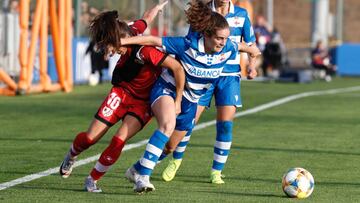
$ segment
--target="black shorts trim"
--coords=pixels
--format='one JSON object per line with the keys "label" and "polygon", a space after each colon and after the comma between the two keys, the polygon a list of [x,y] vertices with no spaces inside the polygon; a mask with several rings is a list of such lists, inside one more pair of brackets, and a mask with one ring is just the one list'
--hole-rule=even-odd
{"label": "black shorts trim", "polygon": [[135,117],[140,123],[141,125],[141,129],[145,126],[146,122],[145,124],[144,121],[140,118],[141,117],[136,114],[132,112],[129,112],[125,114],[124,117],[128,115]]}
{"label": "black shorts trim", "polygon": [[95,114],[94,118],[95,116],[95,118],[109,127],[112,127],[114,124],[111,123],[99,116],[98,114],[99,113]]}

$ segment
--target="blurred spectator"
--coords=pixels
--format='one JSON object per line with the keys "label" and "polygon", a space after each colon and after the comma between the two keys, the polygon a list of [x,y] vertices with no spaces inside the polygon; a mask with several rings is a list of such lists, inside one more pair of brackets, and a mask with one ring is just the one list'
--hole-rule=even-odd
{"label": "blurred spectator", "polygon": [[18,0],[11,0],[10,3],[9,7],[9,11],[10,13],[14,13],[18,14],[19,12],[19,4]]}
{"label": "blurred spectator", "polygon": [[262,15],[258,15],[260,16],[257,16],[255,25],[254,26],[254,30],[256,38],[257,45],[260,50],[260,51],[264,51],[267,42],[268,43],[271,39],[271,35],[272,29],[271,27],[266,20]]}
{"label": "blurred spectator", "polygon": [[81,4],[81,13],[88,13],[89,11],[89,7],[88,2],[84,1],[82,1]]}
{"label": "blurred spectator", "polygon": [[262,68],[264,76],[270,76],[276,79],[279,75],[279,70],[286,62],[287,61],[286,56],[286,49],[284,43],[280,34],[276,28],[274,28],[272,34],[271,32],[271,37],[270,41],[266,43],[265,48],[263,52],[263,57]]}
{"label": "blurred spectator", "polygon": [[331,76],[335,74],[336,70],[336,66],[330,63],[331,61],[331,59],[328,50],[325,46],[323,42],[320,40],[316,43],[316,47],[312,50],[311,54],[312,62],[312,66],[316,69],[322,70],[325,71],[325,79],[328,83],[329,82],[333,79],[332,78]]}
{"label": "blurred spectator", "polygon": [[97,81],[91,84],[91,85],[95,85],[98,83],[100,83],[100,85],[103,81],[103,75],[102,73],[103,69],[108,69],[109,65],[109,64],[108,60],[105,60],[105,57],[103,53],[99,52],[95,49],[94,42],[90,41],[92,42],[90,42],[85,54],[86,54],[90,53],[91,61],[91,76],[89,77],[96,77],[97,74],[98,76],[98,80],[97,78],[93,81]]}
{"label": "blurred spectator", "polygon": [[275,63],[275,62],[272,57],[279,57],[277,52],[279,52],[279,46],[276,44],[269,44],[272,38],[272,29],[271,27],[266,20],[263,15],[258,15],[256,18],[256,22],[254,26],[254,31],[256,38],[256,42],[258,47],[262,53],[262,61],[261,63],[262,75],[266,77],[268,76],[268,69],[272,69],[271,64],[271,63]]}
{"label": "blurred spectator", "polygon": [[89,26],[91,21],[91,17],[89,12],[85,12],[81,14],[80,19],[80,36],[87,36],[89,35],[88,30],[88,26]]}
{"label": "blurred spectator", "polygon": [[18,58],[19,41],[20,37],[19,16],[19,0],[11,0],[2,2],[3,9],[4,13],[0,19],[2,24],[0,29],[1,41],[0,50],[2,65],[5,70],[10,76],[14,78],[19,75],[20,69]]}

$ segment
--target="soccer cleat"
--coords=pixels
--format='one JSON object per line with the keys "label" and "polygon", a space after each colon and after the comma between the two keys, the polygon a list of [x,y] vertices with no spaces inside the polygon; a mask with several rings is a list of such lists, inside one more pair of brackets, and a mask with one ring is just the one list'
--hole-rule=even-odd
{"label": "soccer cleat", "polygon": [[74,165],[76,159],[75,158],[71,158],[70,153],[70,151],[65,157],[60,167],[59,171],[60,175],[64,178],[68,178],[70,175],[73,169],[73,165]]}
{"label": "soccer cleat", "polygon": [[162,174],[162,177],[164,181],[168,182],[174,179],[175,175],[181,164],[182,160],[183,159],[171,159],[169,162],[168,166],[165,168]]}
{"label": "soccer cleat", "polygon": [[150,177],[147,175],[140,175],[137,179],[134,188],[134,192],[141,194],[143,194],[145,192],[150,192],[154,190],[156,190],[155,189],[154,185],[150,183]]}
{"label": "soccer cleat", "polygon": [[128,168],[125,174],[125,178],[130,182],[135,184],[137,179],[138,179],[140,175],[133,166],[129,168]]}
{"label": "soccer cleat", "polygon": [[96,183],[91,176],[88,176],[85,180],[85,188],[84,186],[85,191],[89,192],[98,193],[102,192],[102,190],[101,189],[97,187]]}
{"label": "soccer cleat", "polygon": [[222,184],[226,183],[221,178],[225,176],[222,176],[221,172],[222,171],[213,170],[211,173],[210,179],[210,183],[217,184]]}

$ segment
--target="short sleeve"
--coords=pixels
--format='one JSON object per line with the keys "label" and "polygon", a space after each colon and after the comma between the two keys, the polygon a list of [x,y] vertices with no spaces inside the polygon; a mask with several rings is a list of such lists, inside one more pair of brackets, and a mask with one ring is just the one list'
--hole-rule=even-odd
{"label": "short sleeve", "polygon": [[231,43],[232,49],[231,47],[232,52],[238,52],[238,44],[237,43],[230,40],[227,40]]}
{"label": "short sleeve", "polygon": [[145,46],[141,49],[140,54],[140,56],[143,61],[147,63],[151,64],[154,66],[161,66],[162,63],[166,58],[168,54],[165,53],[154,47],[149,46]]}
{"label": "short sleeve", "polygon": [[245,42],[246,43],[250,43],[255,42],[256,39],[255,38],[254,30],[251,24],[248,14],[246,13],[244,25],[243,30],[243,38]]}
{"label": "short sleeve", "polygon": [[184,53],[185,51],[185,38],[183,37],[162,37],[162,44],[165,51],[170,54],[180,55]]}
{"label": "short sleeve", "polygon": [[231,55],[230,55],[229,59],[233,59],[232,60],[236,59],[237,55],[239,51],[238,50],[238,45],[237,43],[230,40],[227,40],[227,46],[226,46],[229,51],[231,51]]}
{"label": "short sleeve", "polygon": [[147,26],[147,22],[141,19],[139,20],[137,20],[133,22],[129,23],[130,28],[135,35],[144,34],[142,33],[146,30]]}

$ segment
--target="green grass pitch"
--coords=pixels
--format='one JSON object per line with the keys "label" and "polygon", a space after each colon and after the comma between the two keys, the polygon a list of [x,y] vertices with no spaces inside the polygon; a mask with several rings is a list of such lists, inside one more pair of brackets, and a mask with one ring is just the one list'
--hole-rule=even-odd
{"label": "green grass pitch", "polygon": [[[55,174],[20,184],[0,191],[0,202],[216,202],[294,202],[294,199],[286,198],[281,188],[281,177],[290,167],[302,167],[310,171],[315,179],[315,188],[313,194],[303,201],[310,202],[360,202],[360,91],[305,97],[260,112],[235,119],[232,149],[224,172],[226,185],[213,185],[208,182],[213,153],[213,145],[215,138],[215,125],[194,132],[181,168],[173,181],[166,183],[161,180],[161,173],[167,163],[166,159],[153,171],[152,182],[156,188],[154,192],[143,195],[136,195],[132,190],[132,185],[124,179],[125,170],[141,156],[145,146],[123,152],[120,158],[110,171],[100,180],[99,185],[104,191],[101,195],[83,192],[83,181],[96,162],[91,163],[75,168],[72,175],[66,180]],[[43,94],[18,97],[0,97],[0,184],[35,173],[59,166],[77,132],[86,130],[94,114],[110,88],[108,84],[94,87],[76,86],[73,92],[68,94],[61,93]],[[309,84],[281,83],[267,83],[243,81],[242,88],[243,111],[287,96],[305,92],[356,86],[360,86],[360,78],[336,78],[330,83],[318,81]],[[100,153],[108,144],[117,125],[101,141],[85,152],[78,158],[83,159]],[[148,138],[156,126],[154,122],[128,142],[134,143]],[[215,119],[215,112],[213,107],[204,114],[200,123]]]}

